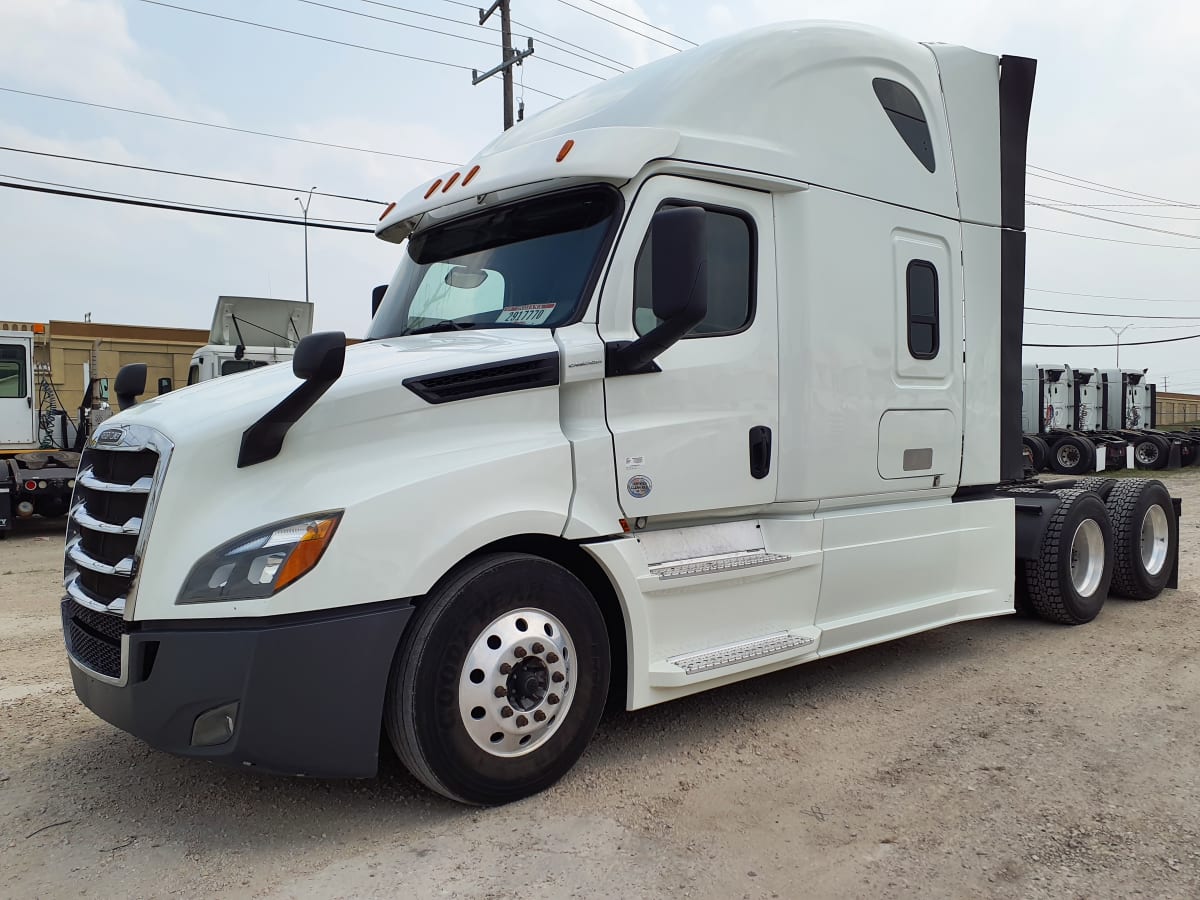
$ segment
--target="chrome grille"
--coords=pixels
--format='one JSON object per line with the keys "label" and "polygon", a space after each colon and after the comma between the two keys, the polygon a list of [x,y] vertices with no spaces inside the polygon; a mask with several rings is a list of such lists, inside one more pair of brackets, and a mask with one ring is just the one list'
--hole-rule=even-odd
{"label": "chrome grille", "polygon": [[67,596],[63,605],[64,635],[69,653],[77,663],[104,677],[117,679],[121,672],[122,641],[126,619],[131,618],[139,564],[144,550],[148,526],[173,445],[157,432],[144,426],[126,425],[121,427],[107,426],[89,442],[81,458],[66,534],[64,581]]}

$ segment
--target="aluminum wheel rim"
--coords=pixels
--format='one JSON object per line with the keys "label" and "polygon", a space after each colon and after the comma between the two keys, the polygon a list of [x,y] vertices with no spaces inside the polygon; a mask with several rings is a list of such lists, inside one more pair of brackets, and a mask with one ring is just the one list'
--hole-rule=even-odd
{"label": "aluminum wheel rim", "polygon": [[1143,518],[1140,530],[1140,549],[1142,565],[1149,575],[1154,576],[1160,573],[1166,563],[1169,539],[1168,519],[1161,505],[1155,504],[1148,509]]}
{"label": "aluminum wheel rim", "polygon": [[466,656],[459,679],[459,708],[464,727],[476,745],[492,756],[515,757],[530,753],[549,740],[565,719],[574,695],[572,674],[576,651],[569,634],[557,618],[541,609],[525,608],[501,615],[478,635]]}
{"label": "aluminum wheel rim", "polygon": [[1070,573],[1073,587],[1081,597],[1088,597],[1095,593],[1103,576],[1105,552],[1103,534],[1096,520],[1089,518],[1081,522],[1073,535],[1070,552]]}
{"label": "aluminum wheel rim", "polygon": [[1136,461],[1146,464],[1151,464],[1157,461],[1159,457],[1159,447],[1152,441],[1143,441],[1136,446],[1135,451]]}
{"label": "aluminum wheel rim", "polygon": [[1081,455],[1079,449],[1071,444],[1064,444],[1057,449],[1056,453],[1059,464],[1065,468],[1073,468],[1078,465],[1081,459]]}

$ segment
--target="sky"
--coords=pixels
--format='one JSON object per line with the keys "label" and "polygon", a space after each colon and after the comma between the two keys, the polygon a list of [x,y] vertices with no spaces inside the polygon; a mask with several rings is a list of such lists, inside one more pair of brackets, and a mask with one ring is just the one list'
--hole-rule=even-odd
{"label": "sky", "polygon": [[[470,70],[491,68],[501,58],[494,21],[480,28],[475,4],[443,0],[170,0],[170,6],[138,0],[0,0],[0,146],[279,185],[283,190],[234,185],[0,150],[0,182],[43,183],[292,218],[303,216],[296,196],[310,189],[374,201],[366,203],[313,194],[311,218],[373,225],[384,204],[451,165],[467,160],[502,129],[500,78],[472,87]],[[963,44],[984,51],[1038,58],[1028,161],[1039,168],[1026,184],[1029,209],[1025,342],[1111,344],[1122,327],[1121,367],[1148,368],[1159,388],[1200,392],[1200,340],[1136,347],[1136,343],[1200,333],[1200,91],[1200,5],[1180,0],[1133,4],[1119,0],[905,0],[740,0],[736,3],[693,0],[512,0],[515,43],[534,37],[535,54],[516,70],[527,118],[609,75],[689,46],[763,23],[811,18],[863,22],[918,40]],[[72,320],[208,328],[218,294],[305,299],[304,228],[125,206],[0,188],[0,321]],[[365,333],[372,287],[390,279],[400,249],[371,235],[309,228],[308,272],[317,328]],[[1026,349],[1029,362],[1113,367],[1116,349]],[[359,149],[318,146],[34,97],[32,93]],[[328,39],[321,41],[185,11],[178,6]],[[1142,316],[1195,316],[1190,321]]]}

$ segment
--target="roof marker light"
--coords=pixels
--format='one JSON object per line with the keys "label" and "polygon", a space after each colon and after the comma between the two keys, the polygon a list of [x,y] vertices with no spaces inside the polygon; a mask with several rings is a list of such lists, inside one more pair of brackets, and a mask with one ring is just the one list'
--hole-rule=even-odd
{"label": "roof marker light", "polygon": [[443,194],[447,191],[453,186],[460,176],[461,172],[455,172],[447,181],[442,190]]}
{"label": "roof marker light", "polygon": [[474,165],[463,180],[462,185],[465,187],[473,179],[480,169],[480,165]]}
{"label": "roof marker light", "polygon": [[424,199],[429,199],[442,183],[442,179],[439,178],[431,185],[424,196]]}
{"label": "roof marker light", "polygon": [[395,201],[391,201],[388,205],[383,212],[379,217],[379,221],[381,221],[389,215],[397,205]]}
{"label": "roof marker light", "polygon": [[557,156],[556,161],[561,163],[571,151],[575,143],[573,139],[568,139],[562,146]]}

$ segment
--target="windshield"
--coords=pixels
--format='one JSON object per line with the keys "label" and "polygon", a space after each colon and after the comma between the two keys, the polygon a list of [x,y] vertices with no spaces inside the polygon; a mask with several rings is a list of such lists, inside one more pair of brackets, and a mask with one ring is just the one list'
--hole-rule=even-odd
{"label": "windshield", "polygon": [[613,232],[620,204],[620,194],[609,186],[591,186],[529,199],[439,225],[409,238],[407,251],[367,333],[370,340],[420,332],[490,327],[530,327],[553,328],[573,321],[593,283]]}

